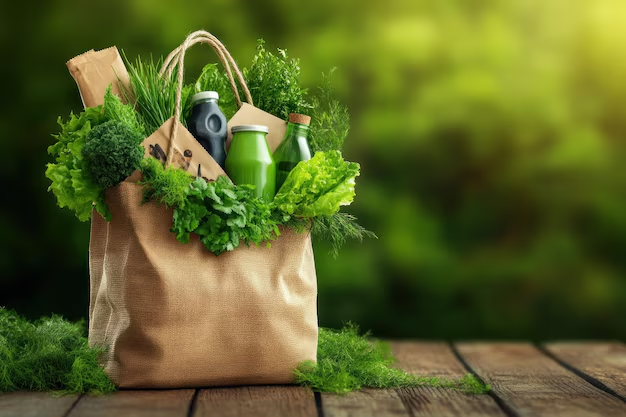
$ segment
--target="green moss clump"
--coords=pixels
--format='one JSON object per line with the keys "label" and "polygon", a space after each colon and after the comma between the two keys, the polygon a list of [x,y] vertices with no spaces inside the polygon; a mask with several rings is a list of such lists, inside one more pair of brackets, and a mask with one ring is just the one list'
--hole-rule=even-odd
{"label": "green moss clump", "polygon": [[57,391],[63,393],[85,393],[100,394],[116,391],[115,387],[98,363],[98,358],[104,350],[89,347],[83,323],[71,323],[58,316],[54,316],[31,322],[4,308],[0,308],[0,392],[8,392],[21,390],[38,391]]}
{"label": "green moss clump", "polygon": [[395,388],[425,386],[441,387],[459,390],[466,393],[479,394],[488,392],[490,387],[483,384],[473,376],[469,374],[459,379],[450,379],[435,377],[416,376],[391,367],[394,359],[387,344],[379,341],[372,341],[369,334],[359,335],[357,326],[349,324],[339,331],[321,328],[319,332],[318,355],[316,364],[310,361],[301,363],[295,371],[296,381],[300,384],[311,388],[316,391],[343,394],[363,388]]}

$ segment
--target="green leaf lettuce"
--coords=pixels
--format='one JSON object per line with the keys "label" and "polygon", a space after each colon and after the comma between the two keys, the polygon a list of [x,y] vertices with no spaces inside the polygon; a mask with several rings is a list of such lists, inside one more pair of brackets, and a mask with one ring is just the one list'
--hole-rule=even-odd
{"label": "green leaf lettuce", "polygon": [[48,152],[55,158],[55,163],[47,164],[46,175],[52,182],[49,188],[55,195],[59,206],[69,208],[74,211],[79,220],[86,221],[90,219],[94,203],[96,209],[105,219],[110,220],[111,216],[106,203],[103,189],[96,184],[90,175],[82,155],[82,150],[91,128],[104,122],[105,118],[102,107],[86,108],[77,116],[71,113],[69,121],[63,122],[61,118],[57,121],[61,127],[61,133],[54,136],[58,142],[48,148]]}
{"label": "green leaf lettuce", "polygon": [[358,163],[344,161],[339,151],[317,152],[312,159],[300,162],[290,173],[285,182],[276,195],[274,201],[275,206],[280,210],[291,215],[310,218],[318,216],[330,216],[339,211],[341,206],[348,205],[353,201],[355,194],[355,177],[359,175],[360,167]]}

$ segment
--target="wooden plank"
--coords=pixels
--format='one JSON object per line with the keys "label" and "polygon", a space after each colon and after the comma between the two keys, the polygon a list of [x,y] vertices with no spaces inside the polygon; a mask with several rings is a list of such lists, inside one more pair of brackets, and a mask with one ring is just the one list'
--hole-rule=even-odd
{"label": "wooden plank", "polygon": [[470,367],[486,382],[492,385],[492,392],[502,401],[502,405],[512,414],[520,416],[565,416],[569,417],[588,416],[626,416],[626,404],[618,399],[598,389],[569,371],[528,343],[462,343],[457,346],[458,352]]}
{"label": "wooden plank", "polygon": [[575,343],[550,343],[545,345],[545,349],[559,360],[583,374],[599,382],[611,390],[623,399],[626,398],[626,346],[618,342],[610,343],[589,342]]}
{"label": "wooden plank", "polygon": [[222,416],[226,417],[233,416],[302,417],[317,417],[317,412],[314,395],[310,389],[294,386],[247,386],[241,387],[205,389],[199,391],[195,402],[193,416],[195,417]]}
{"label": "wooden plank", "polygon": [[406,417],[411,416],[405,407],[401,398],[395,390],[372,389],[362,389],[364,390],[349,393],[344,396],[333,394],[321,393],[323,413],[324,417],[357,417],[368,416],[387,417],[391,416]]}
{"label": "wooden plank", "polygon": [[[368,389],[343,396],[322,393],[322,407],[325,417],[340,417],[369,415],[380,416],[455,416],[461,415],[474,416],[506,416],[493,399],[487,395],[475,396],[464,394],[457,391],[428,387],[418,387],[396,390],[382,390]],[[449,347],[444,343],[392,342],[391,347],[398,361],[397,367],[415,374],[453,378],[461,377],[467,373],[463,365],[457,360]]]}
{"label": "wooden plank", "polygon": [[83,396],[72,410],[68,417],[124,417],[128,416],[137,417],[187,417],[195,390],[187,389],[185,390],[123,390],[102,396]]}
{"label": "wooden plank", "polygon": [[[398,394],[412,416],[439,416],[443,417],[452,416],[497,416],[502,417],[506,416],[490,395],[471,395],[448,389],[427,387],[399,389]],[[446,343],[393,342],[391,347],[397,359],[397,367],[415,375],[434,376],[446,378],[460,378],[469,372],[458,360],[450,348]]]}
{"label": "wooden plank", "polygon": [[64,417],[80,397],[76,395],[71,395],[55,397],[49,393],[41,392],[14,392],[8,393],[0,394],[0,417]]}

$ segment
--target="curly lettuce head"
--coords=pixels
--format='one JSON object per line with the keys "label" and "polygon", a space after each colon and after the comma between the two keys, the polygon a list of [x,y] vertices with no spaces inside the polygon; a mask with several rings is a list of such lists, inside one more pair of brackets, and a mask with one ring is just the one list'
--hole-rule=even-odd
{"label": "curly lettuce head", "polygon": [[348,205],[353,201],[355,194],[355,179],[359,174],[360,167],[358,163],[344,161],[339,151],[330,151],[326,152],[317,152],[312,159],[300,162],[290,173],[283,185],[275,196],[274,203],[279,210],[294,216],[310,218],[323,215],[330,216],[339,211],[340,206]]}
{"label": "curly lettuce head", "polygon": [[80,221],[90,220],[94,204],[97,211],[108,220],[111,216],[106,203],[103,189],[96,184],[86,170],[85,162],[82,156],[82,150],[91,128],[100,124],[106,119],[100,107],[86,109],[78,115],[71,114],[69,121],[63,122],[61,118],[57,121],[61,127],[61,132],[54,136],[58,141],[49,147],[48,151],[54,158],[54,163],[48,163],[45,175],[52,181],[49,190],[53,192],[60,207],[67,207],[75,212]]}

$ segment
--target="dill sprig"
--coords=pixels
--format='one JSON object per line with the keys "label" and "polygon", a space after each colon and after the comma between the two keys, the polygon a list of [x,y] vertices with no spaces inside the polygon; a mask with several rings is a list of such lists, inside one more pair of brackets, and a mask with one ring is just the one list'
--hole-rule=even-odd
{"label": "dill sprig", "polygon": [[376,234],[366,229],[356,222],[357,218],[349,213],[338,212],[330,216],[319,216],[313,219],[313,225],[311,231],[312,235],[316,238],[324,241],[328,241],[331,245],[330,253],[336,258],[341,247],[345,244],[348,239],[356,239],[362,242],[363,238],[377,238]]}
{"label": "dill sprig", "polygon": [[112,392],[117,390],[97,361],[104,349],[89,347],[83,323],[71,323],[58,316],[47,317],[31,322],[12,311],[0,308],[0,392],[7,392],[23,390],[38,391],[59,391],[63,393],[91,393],[96,394]]}
{"label": "dill sprig", "polygon": [[184,170],[176,167],[169,167],[165,168],[156,158],[148,157],[141,160],[141,170],[143,174],[143,178],[139,184],[143,186],[144,196],[144,201],[154,200],[163,205],[169,208],[182,206],[186,201],[189,188],[194,180],[194,177]]}
{"label": "dill sprig", "polygon": [[336,68],[332,68],[328,74],[322,74],[323,81],[321,86],[318,87],[318,96],[312,98],[312,117],[308,140],[312,152],[336,150],[341,151],[345,140],[349,132],[350,126],[350,119],[347,107],[339,102],[335,97],[335,91],[333,79]]}
{"label": "dill sprig", "polygon": [[359,335],[358,328],[355,324],[348,323],[341,331],[320,328],[317,356],[317,363],[309,361],[301,363],[295,371],[296,381],[300,384],[309,387],[315,391],[343,394],[363,388],[398,388],[423,386],[447,388],[473,394],[483,394],[489,391],[490,387],[483,384],[471,374],[455,379],[413,375],[399,369],[391,367],[395,360],[387,343],[371,339],[369,333]]}

